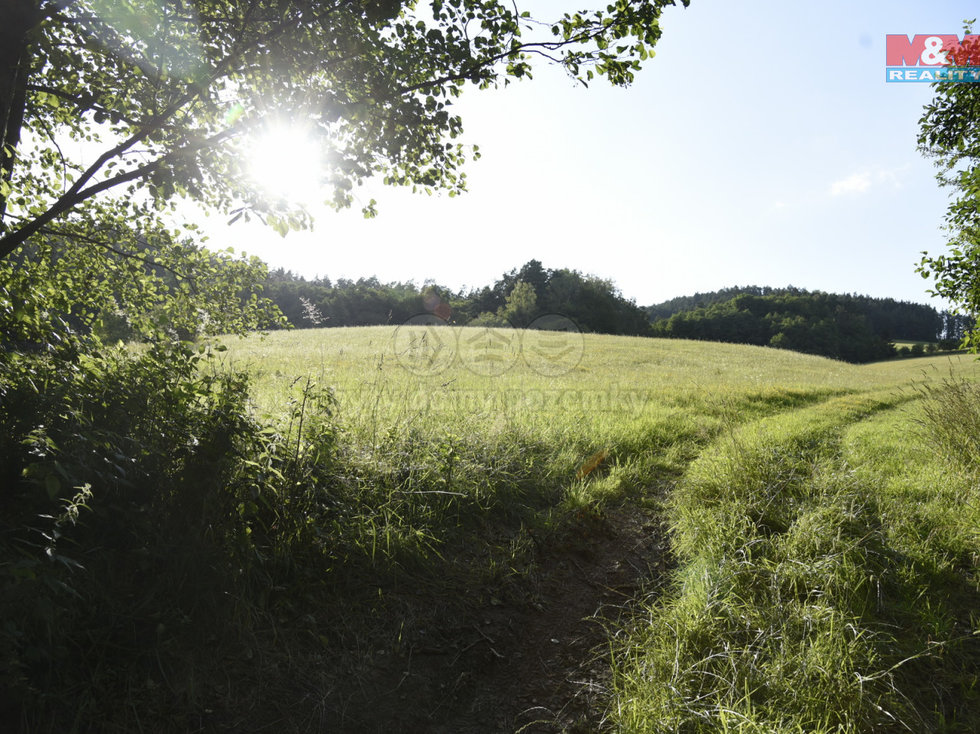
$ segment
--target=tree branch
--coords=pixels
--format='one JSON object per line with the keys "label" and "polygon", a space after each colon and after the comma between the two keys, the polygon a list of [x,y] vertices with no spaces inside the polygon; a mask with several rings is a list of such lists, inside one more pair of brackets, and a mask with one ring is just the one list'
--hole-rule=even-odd
{"label": "tree branch", "polygon": [[192,289],[196,289],[195,279],[157,261],[129,252],[116,248],[104,241],[72,231],[44,227],[37,231],[41,234],[46,234],[85,242],[109,251],[122,257],[138,261],[148,266],[162,269],[170,273],[179,280],[184,280],[191,284]]}
{"label": "tree branch", "polygon": [[[5,258],[41,228],[89,198],[101,192],[148,174],[162,166],[167,161],[185,153],[188,149],[181,149],[165,155],[155,162],[101,182],[86,189],[85,185],[111,160],[118,157],[162,127],[186,106],[201,96],[240,62],[246,54],[277,38],[287,31],[291,26],[286,18],[280,18],[278,24],[268,31],[239,44],[222,59],[216,63],[204,83],[191,85],[190,89],[161,112],[152,116],[148,121],[138,126],[138,131],[104,153],[77,178],[71,188],[50,207],[21,228],[0,237],[0,259]],[[209,139],[219,142],[230,135],[231,128]],[[5,199],[0,195],[0,220],[1,224]],[[249,9],[249,13],[257,6],[254,2]],[[202,149],[195,145],[194,150]]]}
{"label": "tree branch", "polygon": [[584,32],[572,38],[559,41],[547,42],[535,42],[523,43],[499,53],[479,60],[467,71],[462,71],[416,84],[396,89],[397,94],[403,95],[457,81],[464,81],[472,79],[475,72],[490,67],[506,58],[515,56],[521,53],[536,53],[555,61],[546,51],[557,51],[568,46],[590,41],[601,35],[606,29],[599,28],[591,32]]}
{"label": "tree branch", "polygon": [[[52,221],[87,200],[103,192],[121,185],[150,175],[167,164],[186,156],[217,145],[237,133],[236,125],[218,134],[163,155],[154,161],[122,173],[83,189],[78,182],[46,211],[38,215],[23,226],[0,239],[0,259],[7,256]],[[89,180],[91,175],[84,179]]]}
{"label": "tree branch", "polygon": [[43,85],[28,83],[25,88],[29,92],[39,92],[51,95],[68,102],[74,103],[80,112],[95,111],[105,114],[110,120],[123,122],[133,127],[140,127],[139,122],[121,114],[116,110],[95,104],[94,100],[88,99],[83,95],[77,96],[56,88]]}

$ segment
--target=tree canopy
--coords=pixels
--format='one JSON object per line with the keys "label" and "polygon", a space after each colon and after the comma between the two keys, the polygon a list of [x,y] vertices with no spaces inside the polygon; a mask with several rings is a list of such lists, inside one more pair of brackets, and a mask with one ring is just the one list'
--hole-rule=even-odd
{"label": "tree canopy", "polygon": [[[936,82],[934,99],[926,107],[920,123],[918,142],[923,153],[935,160],[940,169],[937,177],[941,185],[952,188],[955,196],[947,211],[946,224],[950,239],[948,254],[933,257],[925,254],[919,268],[923,276],[935,280],[934,292],[955,304],[970,317],[980,313],[980,85],[952,81]],[[953,64],[960,66],[980,66],[980,45],[975,38],[951,51]],[[967,336],[967,343],[975,352],[980,346],[980,335],[975,328]],[[971,32],[969,23],[965,32]]]}
{"label": "tree canopy", "polygon": [[[433,0],[424,3],[376,0],[6,0],[0,10],[0,151],[0,257],[6,257],[37,233],[92,237],[106,218],[148,217],[187,195],[233,217],[256,213],[281,230],[306,225],[309,216],[289,202],[257,193],[246,172],[250,143],[272,123],[283,118],[305,125],[322,149],[323,178],[335,207],[350,206],[356,185],[375,175],[390,184],[457,193],[466,187],[462,165],[469,151],[455,142],[463,127],[451,104],[467,84],[484,88],[531,75],[535,56],[560,65],[573,77],[586,83],[598,75],[617,85],[629,84],[659,38],[661,11],[675,0],[617,0],[595,11],[570,12],[543,21],[509,2],[494,0]],[[114,210],[106,207],[103,194],[118,194]]]}
{"label": "tree canopy", "polygon": [[866,296],[813,292],[791,287],[778,289],[750,286],[733,288],[676,299],[646,308],[653,321],[652,332],[657,336],[718,341],[768,346],[821,355],[850,362],[865,362],[887,358],[895,354],[891,340],[911,340],[928,342],[958,340],[973,321],[947,313],[940,314],[930,306]]}
{"label": "tree canopy", "polygon": [[270,273],[265,284],[265,294],[281,311],[292,325],[300,328],[392,324],[401,324],[417,314],[431,312],[456,325],[488,325],[525,327],[537,318],[551,314],[559,314],[573,321],[580,330],[588,332],[646,336],[649,332],[649,322],[642,308],[624,297],[612,281],[572,270],[545,268],[539,260],[531,260],[519,268],[504,274],[492,285],[458,292],[428,280],[421,288],[413,283],[381,283],[374,277],[332,282],[328,279],[308,280],[281,270]]}

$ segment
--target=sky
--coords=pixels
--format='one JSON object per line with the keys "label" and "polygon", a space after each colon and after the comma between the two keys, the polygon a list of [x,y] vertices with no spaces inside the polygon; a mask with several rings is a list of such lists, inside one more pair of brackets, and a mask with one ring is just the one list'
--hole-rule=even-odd
{"label": "sky", "polygon": [[978,16],[975,0],[789,2],[785,0],[692,0],[690,7],[667,8],[656,53],[627,90],[594,82],[587,90],[554,67],[539,67],[533,80],[497,90],[467,92],[458,104],[467,142],[479,144],[482,157],[468,166],[469,193],[461,197],[415,195],[379,185],[359,194],[360,201],[378,200],[379,217],[366,221],[357,208],[339,213],[317,209],[315,229],[282,237],[257,223],[227,225],[221,217],[211,216],[205,225],[213,246],[240,249],[305,277],[351,278],[375,276],[382,281],[434,281],[455,289],[482,287],[533,258],[550,268],[568,268],[613,280],[624,296],[642,305],[735,285],[786,286],[943,305],[928,295],[930,284],[915,271],[923,250],[937,255],[944,250],[943,218],[950,192],[937,187],[934,165],[916,150],[917,123],[932,95],[931,85],[885,83],[885,34],[961,34],[964,19]]}

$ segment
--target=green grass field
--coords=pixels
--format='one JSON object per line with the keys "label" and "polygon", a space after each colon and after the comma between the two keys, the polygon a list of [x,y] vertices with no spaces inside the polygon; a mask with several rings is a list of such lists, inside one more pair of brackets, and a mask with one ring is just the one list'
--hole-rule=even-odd
{"label": "green grass field", "polygon": [[502,584],[519,584],[534,565],[534,545],[580,532],[582,516],[601,517],[623,507],[653,513],[668,525],[675,562],[668,581],[651,579],[658,591],[638,600],[610,643],[611,686],[603,702],[602,728],[623,732],[722,731],[767,732],[974,731],[978,728],[977,562],[980,549],[977,463],[973,459],[977,404],[975,359],[959,354],[856,366],[790,352],[736,345],[538,332],[373,327],[274,333],[228,344],[227,363],[252,373],[259,411],[297,421],[309,379],[334,391],[349,493],[338,525],[350,568],[414,574],[433,595],[442,581],[485,589],[488,604]]}
{"label": "green grass field", "polygon": [[[457,347],[454,361],[429,370],[417,367],[392,327],[367,327],[280,332],[230,343],[229,362],[253,373],[259,406],[271,413],[283,412],[290,398],[291,381],[308,377],[336,391],[345,421],[355,430],[376,432],[408,420],[416,428],[437,418],[445,427],[461,421],[489,426],[507,424],[559,435],[570,430],[577,440],[604,440],[608,434],[630,433],[634,424],[673,418],[715,428],[719,419],[738,422],[839,396],[900,388],[952,374],[973,374],[975,361],[964,355],[936,356],[911,362],[894,362],[857,366],[786,351],[734,345],[592,335],[583,335],[575,364],[557,364],[552,375],[528,365],[521,352],[530,352],[543,331],[523,335],[530,345],[523,351],[518,343],[494,365],[466,364]],[[478,334],[483,330],[462,328],[453,332],[463,344],[471,333]]]}

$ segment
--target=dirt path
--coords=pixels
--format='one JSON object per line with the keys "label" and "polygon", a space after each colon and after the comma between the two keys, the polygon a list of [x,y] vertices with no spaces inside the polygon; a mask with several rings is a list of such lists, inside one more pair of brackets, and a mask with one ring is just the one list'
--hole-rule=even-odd
{"label": "dirt path", "polygon": [[554,547],[540,548],[529,591],[519,599],[493,598],[489,605],[459,604],[460,599],[446,599],[446,610],[465,609],[444,614],[439,631],[415,631],[397,653],[372,655],[368,666],[352,673],[359,683],[355,691],[329,703],[322,731],[449,734],[531,732],[599,732],[608,682],[608,624],[617,620],[642,588],[663,577],[667,566],[667,544],[659,520],[635,508],[620,508],[582,524]]}
{"label": "dirt path", "polygon": [[603,657],[608,636],[607,623],[615,621],[640,590],[641,585],[664,574],[666,551],[660,524],[633,511],[621,510],[605,518],[588,536],[567,547],[554,549],[544,554],[538,592],[540,601],[531,608],[495,608],[487,613],[480,633],[488,642],[481,660],[472,660],[474,676],[467,686],[459,691],[455,706],[430,729],[441,734],[462,734],[466,732],[592,732],[601,729],[602,697],[608,686],[608,661]]}

